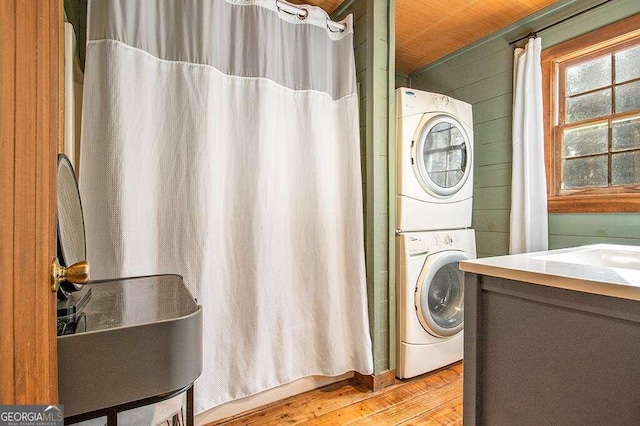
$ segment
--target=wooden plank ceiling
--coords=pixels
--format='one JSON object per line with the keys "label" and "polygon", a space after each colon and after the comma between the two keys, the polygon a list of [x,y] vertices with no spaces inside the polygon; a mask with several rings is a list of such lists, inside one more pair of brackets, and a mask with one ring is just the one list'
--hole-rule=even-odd
{"label": "wooden plank ceiling", "polygon": [[[559,0],[457,0],[453,1],[433,0],[396,0],[396,72],[409,75],[419,69],[455,51],[558,1]],[[342,2],[341,0],[293,0],[293,2],[313,4],[321,7],[329,13],[333,12]]]}

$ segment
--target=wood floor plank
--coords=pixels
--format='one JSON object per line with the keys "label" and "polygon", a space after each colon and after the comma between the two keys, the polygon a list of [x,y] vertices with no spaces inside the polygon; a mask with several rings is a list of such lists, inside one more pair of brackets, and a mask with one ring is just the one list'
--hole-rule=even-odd
{"label": "wood floor plank", "polygon": [[249,421],[258,416],[262,418],[269,412],[278,411],[282,411],[287,407],[293,410],[304,405],[302,403],[303,400],[308,402],[323,395],[319,392],[324,392],[324,395],[333,395],[340,394],[344,392],[349,392],[351,387],[356,387],[360,384],[353,380],[345,380],[294,396],[246,411],[233,416],[228,417],[206,425],[209,426],[239,424],[249,424],[247,423],[238,423],[237,420]]}
{"label": "wood floor plank", "polygon": [[406,399],[402,402],[370,416],[365,417],[355,422],[350,423],[353,425],[396,425],[413,418],[429,409],[429,407],[436,407],[449,402],[462,395],[462,391],[461,387],[462,381],[459,379],[414,397]]}
{"label": "wood floor plank", "polygon": [[405,422],[400,423],[398,426],[404,426],[425,425],[438,426],[447,425],[454,426],[462,425],[462,394],[452,400],[440,406],[428,411]]}
{"label": "wood floor plank", "polygon": [[298,424],[323,414],[355,403],[375,395],[354,379],[351,379],[288,398],[266,409],[258,409],[249,413],[245,413],[230,419],[226,419],[213,425],[247,425],[258,424],[262,425],[271,424]]}
{"label": "wood floor plank", "polygon": [[424,394],[429,393],[445,385],[461,380],[462,369],[458,365],[454,368],[446,369],[430,375],[421,376],[418,378],[402,382],[402,385],[390,389],[388,388],[376,394],[373,398],[369,398],[352,405],[347,406],[306,422],[305,425],[345,425],[354,423],[396,406],[408,400]]}
{"label": "wood floor plank", "polygon": [[438,371],[407,380],[396,380],[395,384],[376,393],[371,392],[353,379],[337,383],[298,395],[222,420],[209,425],[278,425],[285,424],[324,425],[368,424],[375,425],[415,425],[419,424],[448,425],[461,424],[462,412],[462,364],[458,363]]}

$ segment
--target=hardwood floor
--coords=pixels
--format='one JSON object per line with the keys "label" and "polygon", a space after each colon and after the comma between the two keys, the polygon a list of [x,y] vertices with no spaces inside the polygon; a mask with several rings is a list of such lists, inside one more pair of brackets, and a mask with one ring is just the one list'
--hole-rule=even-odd
{"label": "hardwood floor", "polygon": [[462,425],[462,363],[458,363],[443,369],[408,380],[396,380],[394,384],[376,393],[372,393],[354,379],[344,381],[298,395],[231,417],[209,424],[214,425],[277,425],[288,424],[323,425]]}

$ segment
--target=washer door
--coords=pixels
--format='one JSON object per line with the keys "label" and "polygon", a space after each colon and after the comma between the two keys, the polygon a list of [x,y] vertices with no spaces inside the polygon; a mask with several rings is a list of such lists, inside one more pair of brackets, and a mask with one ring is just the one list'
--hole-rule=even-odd
{"label": "washer door", "polygon": [[415,305],[419,320],[426,332],[438,337],[445,337],[454,335],[463,329],[464,317],[464,273],[458,269],[458,261],[471,259],[468,255],[461,251],[445,251],[427,257],[426,261],[417,283]]}
{"label": "washer door", "polygon": [[442,197],[449,197],[458,192],[465,183],[471,171],[472,162],[471,147],[468,135],[459,121],[448,115],[438,115],[422,123],[412,150],[412,161],[416,175],[423,189],[434,195]]}

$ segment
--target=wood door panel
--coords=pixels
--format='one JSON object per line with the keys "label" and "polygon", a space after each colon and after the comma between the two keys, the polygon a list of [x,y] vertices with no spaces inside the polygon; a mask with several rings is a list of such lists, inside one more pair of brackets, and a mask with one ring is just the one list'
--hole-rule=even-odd
{"label": "wood door panel", "polygon": [[[15,2],[7,1],[0,1],[0,20],[2,31],[0,39],[0,102],[0,195],[3,200],[13,200],[14,182],[14,141],[15,137],[14,128],[15,106],[15,66],[12,58],[15,58]],[[13,381],[14,373],[13,356],[14,338],[12,327],[7,327],[0,335],[0,402],[7,403],[14,400],[14,392]],[[1,202],[0,207],[0,270],[13,274],[13,241],[14,214],[12,202]],[[0,293],[0,323],[5,324],[13,324],[14,311],[13,298],[13,277],[6,277],[3,281]]]}
{"label": "wood door panel", "polygon": [[36,190],[35,167],[29,163],[36,158],[36,146],[33,142],[36,138],[36,84],[36,70],[33,65],[36,61],[34,46],[36,42],[36,8],[34,2],[16,3],[16,69],[15,78],[16,96],[15,101],[14,180],[14,261],[13,265],[14,297],[14,349],[15,404],[28,404],[28,396],[34,392],[35,383],[30,378],[35,376],[36,352],[36,344],[34,340],[22,337],[35,335],[35,285],[34,274],[36,270],[35,239]]}
{"label": "wood door panel", "polygon": [[0,4],[0,27],[3,31],[0,47],[2,54],[0,59],[2,107],[0,117],[2,182],[0,186],[0,195],[3,200],[0,220],[2,255],[0,266],[6,271],[0,296],[0,315],[5,325],[0,338],[0,404],[49,404],[57,402],[57,367],[55,325],[55,295],[49,291],[50,263],[55,254],[55,179],[57,146],[60,133],[60,68],[62,15],[59,0],[34,1],[3,0]]}

